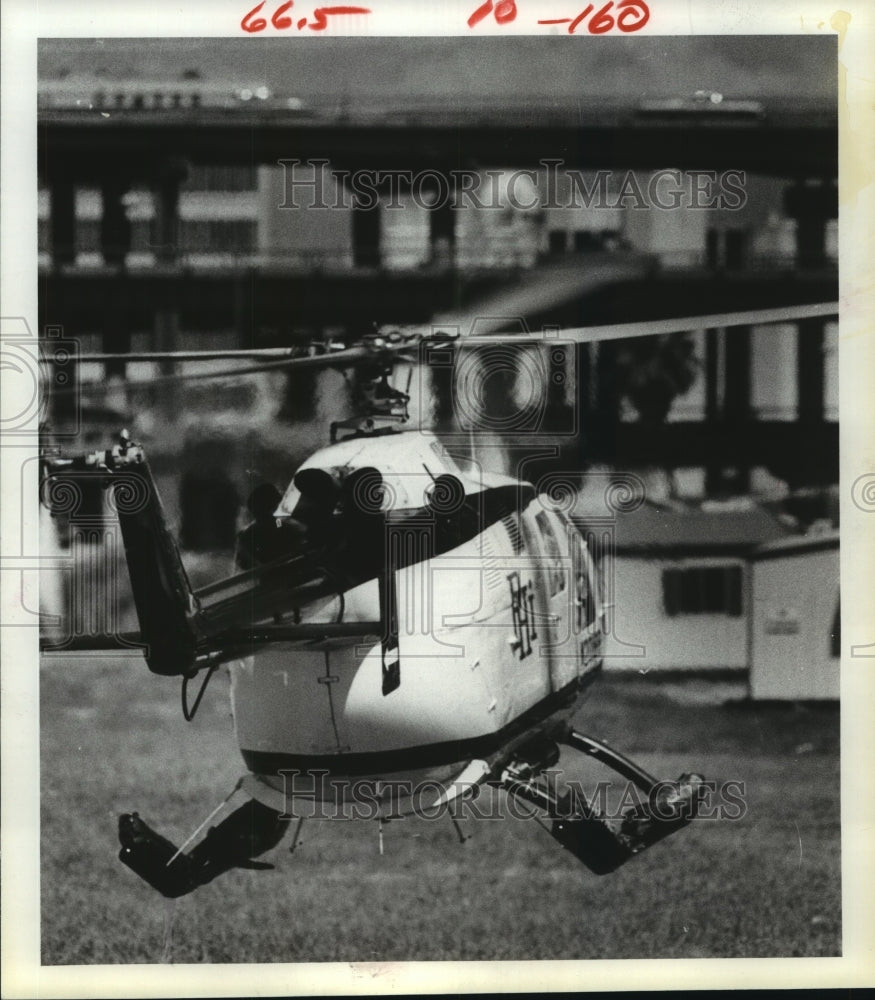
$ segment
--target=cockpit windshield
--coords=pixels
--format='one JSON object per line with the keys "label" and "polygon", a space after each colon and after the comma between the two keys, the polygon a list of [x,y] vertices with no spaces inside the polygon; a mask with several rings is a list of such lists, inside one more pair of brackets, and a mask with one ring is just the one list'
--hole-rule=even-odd
{"label": "cockpit windshield", "polygon": [[396,572],[458,548],[531,499],[532,487],[510,482],[467,493],[464,481],[453,473],[424,471],[422,479],[408,475],[404,484],[397,475],[393,483],[404,485],[403,504],[381,470],[369,465],[320,467],[306,463],[297,473],[279,508],[265,517],[263,508],[252,505],[256,519],[238,535],[237,567],[245,573],[217,587],[211,616],[228,616],[240,602],[247,602],[252,619],[279,621],[333,594],[344,594],[371,580],[390,584]]}

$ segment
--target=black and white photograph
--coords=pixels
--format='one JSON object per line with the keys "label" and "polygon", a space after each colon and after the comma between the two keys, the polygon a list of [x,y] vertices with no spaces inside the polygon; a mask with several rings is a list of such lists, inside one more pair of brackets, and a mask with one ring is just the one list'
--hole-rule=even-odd
{"label": "black and white photograph", "polygon": [[[871,324],[855,297],[862,265],[848,265],[846,221],[872,194],[839,160],[840,120],[849,96],[843,18],[759,34],[754,18],[732,33],[655,33],[663,5],[629,0],[604,6],[497,0],[434,12],[427,33],[391,34],[392,3],[328,7],[266,1],[215,27],[224,37],[89,30],[38,32],[28,177],[30,315],[3,294],[3,379],[31,379],[3,412],[3,506],[22,540],[4,548],[3,638],[30,642],[31,694],[3,707],[32,705],[32,808],[4,800],[5,833],[34,842],[34,961],[48,972],[130,966],[213,970],[217,996],[236,966],[345,968],[344,992],[393,992],[409,962],[463,970],[450,983],[511,992],[548,979],[552,961],[719,959],[849,959],[860,943],[859,829],[842,778],[870,765],[849,743],[872,707],[845,694],[875,652],[847,564],[872,554],[857,528],[873,508],[874,473],[848,447],[867,427],[847,401],[848,338],[871,351]],[[485,963],[527,963],[517,985]],[[587,989],[586,964],[572,964],[563,983]]]}

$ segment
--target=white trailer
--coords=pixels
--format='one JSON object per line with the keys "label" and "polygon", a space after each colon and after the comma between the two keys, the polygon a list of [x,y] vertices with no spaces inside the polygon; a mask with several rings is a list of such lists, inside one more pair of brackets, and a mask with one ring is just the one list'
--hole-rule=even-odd
{"label": "white trailer", "polygon": [[839,699],[840,683],[839,533],[831,532],[786,539],[759,546],[752,554],[752,613],[750,617],[750,695],[755,699],[810,700]]}

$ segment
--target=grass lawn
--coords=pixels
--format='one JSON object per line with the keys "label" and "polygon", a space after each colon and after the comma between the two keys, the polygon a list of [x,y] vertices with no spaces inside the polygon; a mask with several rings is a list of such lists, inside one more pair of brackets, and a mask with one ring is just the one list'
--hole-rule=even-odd
{"label": "grass lawn", "polygon": [[[607,676],[595,688],[577,718],[577,728],[632,754],[663,778],[694,770],[709,778],[744,782],[747,813],[740,820],[700,821],[633,859],[612,876],[595,877],[530,820],[466,821],[470,841],[460,845],[451,821],[395,820],[384,829],[385,854],[379,855],[376,822],[307,821],[297,851],[288,853],[289,837],[266,859],[277,865],[274,872],[233,871],[176,903],[172,957],[175,962],[257,962],[807,956],[841,954],[839,714],[834,704],[820,707],[694,704],[670,698],[671,688],[650,675],[638,678]],[[230,790],[244,769],[233,735],[225,674],[216,675],[192,724],[181,718],[178,681],[151,675],[140,659],[51,657],[41,670],[42,959],[45,964],[148,963],[161,961],[165,901],[117,860],[117,815],[135,809],[158,831],[180,844]],[[560,765],[569,777],[610,777],[564,750]]]}

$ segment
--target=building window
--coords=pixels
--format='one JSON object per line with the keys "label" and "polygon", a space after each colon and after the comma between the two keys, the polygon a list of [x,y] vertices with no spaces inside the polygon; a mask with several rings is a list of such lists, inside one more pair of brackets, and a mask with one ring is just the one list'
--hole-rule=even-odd
{"label": "building window", "polygon": [[588,561],[586,557],[586,544],[581,536],[575,531],[572,537],[572,552],[575,593],[574,597],[575,617],[575,629],[578,633],[591,626],[596,621],[596,596],[591,585],[592,581],[589,576]]}
{"label": "building window", "polygon": [[188,176],[184,184],[184,190],[207,192],[230,192],[253,191],[257,189],[257,167],[246,165],[241,166],[214,164],[202,165],[196,164],[190,166]]}
{"label": "building window", "polygon": [[101,251],[101,219],[77,218],[76,223],[76,247],[79,252],[86,253],[96,253]]}
{"label": "building window", "polygon": [[574,250],[577,252],[596,252],[602,249],[602,241],[597,233],[587,230],[578,230],[573,233]]}
{"label": "building window", "polygon": [[684,614],[724,614],[735,617],[742,615],[742,571],[739,565],[722,566],[703,566],[679,569],[665,569],[662,575],[664,608],[667,615],[672,617]]}
{"label": "building window", "polygon": [[558,254],[567,252],[568,238],[566,230],[550,230],[548,233],[548,250],[550,254]]}
{"label": "building window", "polygon": [[710,228],[706,235],[706,262],[708,267],[712,269],[743,270],[747,261],[749,236],[745,230],[735,228],[727,229]]}
{"label": "building window", "polygon": [[244,254],[254,252],[257,248],[257,223],[252,220],[195,220],[183,219],[180,224],[181,242],[185,252],[192,253],[229,253]]}
{"label": "building window", "polygon": [[136,219],[131,222],[131,252],[140,253],[150,252],[154,250],[153,227],[153,219]]}

